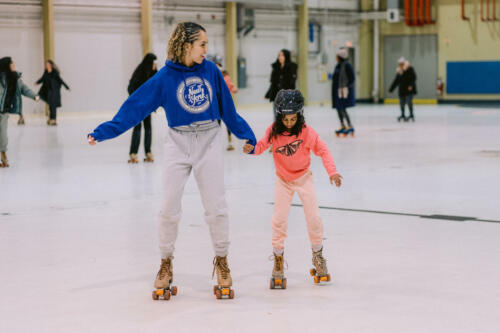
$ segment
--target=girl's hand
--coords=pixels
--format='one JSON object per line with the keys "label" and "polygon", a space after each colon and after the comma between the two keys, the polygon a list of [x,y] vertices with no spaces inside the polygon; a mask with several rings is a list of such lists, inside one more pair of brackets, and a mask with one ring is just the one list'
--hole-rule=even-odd
{"label": "girl's hand", "polygon": [[339,174],[338,173],[331,176],[330,177],[330,182],[331,184],[336,183],[334,184],[338,187],[340,187],[342,183],[341,179],[344,178]]}
{"label": "girl's hand", "polygon": [[95,139],[90,135],[88,135],[88,141],[90,145],[96,145],[97,141],[95,141]]}
{"label": "girl's hand", "polygon": [[35,96],[34,100],[37,101],[41,100],[39,99],[41,98],[37,95],[38,96]]}
{"label": "girl's hand", "polygon": [[243,152],[247,154],[249,154],[254,148],[254,146],[250,144],[246,143],[243,148]]}

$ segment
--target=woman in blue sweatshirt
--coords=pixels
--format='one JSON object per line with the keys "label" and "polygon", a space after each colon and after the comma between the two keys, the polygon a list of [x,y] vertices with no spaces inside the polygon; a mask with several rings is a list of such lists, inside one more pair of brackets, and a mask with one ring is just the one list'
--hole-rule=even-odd
{"label": "woman in blue sweatshirt", "polygon": [[159,218],[159,243],[161,255],[161,266],[154,284],[153,298],[158,299],[159,294],[168,299],[171,294],[176,295],[177,288],[170,288],[173,279],[172,262],[179,221],[181,217],[181,200],[185,184],[192,170],[197,182],[205,212],[204,216],[209,228],[215,253],[214,269],[217,273],[218,287],[213,289],[219,299],[224,293],[234,298],[234,291],[230,290],[232,281],[227,262],[227,256],[229,243],[228,226],[228,211],[225,197],[223,164],[222,135],[220,128],[220,120],[224,121],[228,129],[240,139],[246,140],[251,146],[256,144],[255,135],[245,120],[237,114],[231,95],[221,73],[215,64],[205,59],[208,41],[205,29],[196,23],[184,22],[177,25],[168,43],[168,60],[165,67],[133,93],[124,103],[112,120],[102,124],[87,136],[91,145],[118,136],[137,124],[159,107],[164,107],[169,127],[164,147],[163,196]]}

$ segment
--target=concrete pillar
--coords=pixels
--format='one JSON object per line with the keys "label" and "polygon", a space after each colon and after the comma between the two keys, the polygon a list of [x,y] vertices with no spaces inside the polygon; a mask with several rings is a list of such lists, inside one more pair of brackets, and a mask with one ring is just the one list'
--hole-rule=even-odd
{"label": "concrete pillar", "polygon": [[[359,28],[360,48],[359,53],[361,56],[359,57],[360,61],[359,66],[360,78],[359,90],[357,98],[365,100],[372,100],[373,80],[373,62],[374,24],[373,20],[362,20]],[[361,0],[361,11],[369,11],[373,10],[373,0]]]}
{"label": "concrete pillar", "polygon": [[43,32],[44,59],[45,60],[54,60],[54,5],[53,0],[42,0],[42,10]]}
{"label": "concrete pillar", "polygon": [[[234,84],[237,85],[238,80],[237,57],[238,57],[237,52],[237,30],[236,7],[236,2],[226,2],[225,6],[226,15],[225,36],[225,68],[228,72]],[[237,100],[235,95],[233,93],[233,99],[236,105]]]}
{"label": "concrete pillar", "polygon": [[152,15],[152,0],[141,0],[141,22],[142,42],[142,46],[143,56],[152,51],[152,20],[153,22]]}
{"label": "concrete pillar", "polygon": [[306,105],[308,102],[308,55],[309,37],[308,39],[309,30],[308,5],[307,0],[304,0],[303,4],[298,6],[298,88],[304,96],[305,101]]}
{"label": "concrete pillar", "polygon": [[[43,41],[44,57],[44,61],[50,60],[55,61],[54,40],[54,5],[53,0],[42,0],[42,12],[43,34]],[[48,118],[49,114],[49,108],[48,104],[45,104],[45,114]]]}

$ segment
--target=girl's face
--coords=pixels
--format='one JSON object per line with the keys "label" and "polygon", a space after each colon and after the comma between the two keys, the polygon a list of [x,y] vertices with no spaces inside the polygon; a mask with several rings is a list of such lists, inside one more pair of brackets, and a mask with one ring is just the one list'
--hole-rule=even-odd
{"label": "girl's face", "polygon": [[156,60],[154,63],[153,61],[152,68],[153,70],[157,70],[157,65]]}
{"label": "girl's face", "polygon": [[190,66],[197,64],[201,64],[204,59],[206,54],[208,50],[208,41],[207,36],[205,31],[200,30],[199,36],[197,40],[196,40],[191,44],[186,44],[186,52],[185,65]]}
{"label": "girl's face", "polygon": [[285,55],[282,53],[284,52],[280,52],[278,58],[279,61],[281,65],[284,65],[285,63]]}
{"label": "girl's face", "polygon": [[14,62],[11,62],[10,65],[10,69],[13,73],[15,71],[15,67]]}
{"label": "girl's face", "polygon": [[288,129],[292,129],[295,125],[297,122],[298,117],[297,114],[291,114],[289,115],[284,115],[284,116],[282,120],[284,126]]}
{"label": "girl's face", "polygon": [[45,67],[46,69],[49,73],[52,72],[52,64],[51,66],[50,62],[47,61],[45,64]]}

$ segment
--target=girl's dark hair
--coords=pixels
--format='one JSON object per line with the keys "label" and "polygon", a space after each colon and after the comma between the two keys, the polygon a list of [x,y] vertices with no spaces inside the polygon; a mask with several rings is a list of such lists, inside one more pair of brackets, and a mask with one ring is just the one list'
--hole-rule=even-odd
{"label": "girl's dark hair", "polygon": [[54,62],[54,61],[49,59],[49,60],[46,61],[51,64],[52,68],[52,70],[58,74],[60,74],[60,71],[58,67]]}
{"label": "girl's dark hair", "polygon": [[277,112],[276,118],[272,126],[272,130],[268,138],[268,142],[271,142],[274,137],[275,139],[278,135],[282,135],[285,132],[289,133],[291,137],[292,136],[299,136],[302,131],[306,126],[304,117],[302,113],[297,113],[297,120],[296,124],[291,128],[293,129],[288,129],[283,123],[283,119],[285,115]]}
{"label": "girl's dark hair", "polygon": [[147,53],[144,57],[141,63],[138,65],[133,74],[133,76],[137,75],[141,75],[147,78],[151,77],[153,72],[154,72],[153,68],[153,64],[157,57],[155,54],[151,53]]}
{"label": "girl's dark hair", "polygon": [[196,23],[192,22],[183,22],[178,24],[174,30],[168,43],[168,59],[174,62],[183,63],[186,55],[184,46],[188,43],[191,44],[198,39],[201,31],[207,32],[202,26]]}
{"label": "girl's dark hair", "polygon": [[[291,53],[290,51],[286,49],[283,49],[279,52],[283,53],[283,54],[285,58],[285,66],[292,62],[291,59]],[[279,64],[279,55],[275,62],[277,64]]]}
{"label": "girl's dark hair", "polygon": [[[6,76],[7,84],[11,87],[16,87],[19,76],[16,72],[11,70],[10,67],[11,63],[13,62],[11,57],[5,57],[0,59],[0,73],[4,72]],[[15,89],[11,90],[11,91],[15,92]]]}

